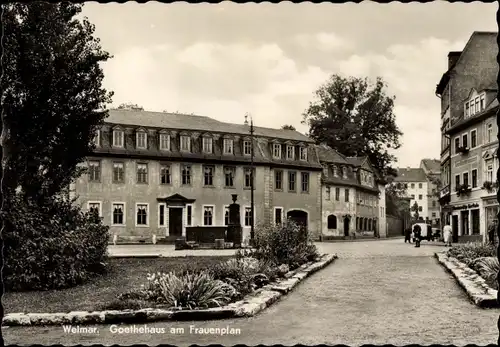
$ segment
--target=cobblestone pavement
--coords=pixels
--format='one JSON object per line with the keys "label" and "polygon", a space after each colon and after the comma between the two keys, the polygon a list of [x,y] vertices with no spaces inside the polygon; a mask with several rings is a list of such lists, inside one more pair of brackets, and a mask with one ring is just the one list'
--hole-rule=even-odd
{"label": "cobblestone pavement", "polygon": [[[291,293],[260,314],[252,318],[205,322],[161,322],[147,325],[148,328],[166,328],[165,334],[122,334],[110,332],[110,326],[99,326],[99,334],[76,334],[64,333],[62,327],[8,328],[3,331],[6,343],[21,345],[39,343],[46,345],[60,343],[67,345],[82,344],[121,344],[128,345],[139,343],[154,345],[164,343],[182,346],[193,344],[253,345],[262,344],[344,344],[356,346],[369,343],[402,345],[407,344],[450,344],[462,346],[468,344],[484,345],[495,343],[498,335],[496,323],[500,310],[479,309],[469,302],[466,295],[453,279],[437,262],[433,255],[436,250],[444,250],[443,246],[423,242],[421,248],[415,248],[398,239],[376,242],[336,243],[318,244],[322,252],[336,252],[340,257],[334,263],[307,279]],[[198,328],[237,328],[242,332],[238,335],[200,335],[189,332],[191,324]],[[170,328],[185,328],[184,333],[172,333]]]}

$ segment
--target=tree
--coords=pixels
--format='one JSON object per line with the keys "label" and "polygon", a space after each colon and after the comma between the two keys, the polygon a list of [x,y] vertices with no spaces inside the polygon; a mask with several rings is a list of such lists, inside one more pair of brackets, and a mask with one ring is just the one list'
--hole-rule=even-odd
{"label": "tree", "polygon": [[49,199],[64,190],[73,179],[82,173],[82,169],[77,166],[94,147],[93,140],[97,126],[102,125],[107,113],[104,106],[111,101],[112,94],[102,88],[103,73],[99,63],[107,61],[111,56],[102,50],[98,39],[93,37],[94,27],[86,18],[82,21],[73,18],[82,11],[82,5],[65,2],[56,4],[36,2],[32,3],[11,3],[3,7],[3,21],[4,25],[3,48],[2,102],[3,106],[2,145],[8,154],[4,161],[6,173],[11,179],[6,183],[11,191],[18,188],[25,197],[39,201]]}
{"label": "tree", "polygon": [[405,186],[399,183],[392,183],[388,184],[385,190],[386,198],[386,212],[387,214],[402,218],[404,214],[409,208],[407,201],[404,199],[407,195],[407,190]]}
{"label": "tree", "polygon": [[292,125],[283,125],[281,128],[281,129],[286,130],[294,130],[295,132],[296,128]]}
{"label": "tree", "polygon": [[396,149],[400,147],[399,139],[402,133],[396,124],[393,110],[395,97],[386,96],[385,89],[386,85],[380,76],[373,85],[366,79],[352,77],[346,78],[333,74],[328,81],[315,92],[316,100],[312,101],[303,114],[303,123],[310,127],[309,136],[319,143],[325,143],[339,152],[346,156],[368,156],[375,168],[384,176],[390,174],[394,175],[396,171],[391,165],[397,158],[388,152],[389,148]]}
{"label": "tree", "polygon": [[417,202],[415,201],[413,205],[411,207],[411,212],[414,212],[414,215],[413,216],[415,220],[418,220],[419,218],[419,206]]}

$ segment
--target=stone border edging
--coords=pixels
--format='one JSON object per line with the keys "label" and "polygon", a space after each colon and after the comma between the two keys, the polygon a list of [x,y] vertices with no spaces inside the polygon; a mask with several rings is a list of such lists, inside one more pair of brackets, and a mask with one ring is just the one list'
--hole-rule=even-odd
{"label": "stone border edging", "polygon": [[93,312],[83,311],[75,311],[67,313],[13,313],[5,315],[2,321],[2,326],[31,326],[35,325],[94,324],[139,323],[168,320],[174,321],[199,320],[211,320],[253,316],[271,305],[289,292],[299,283],[307,277],[328,265],[338,258],[336,254],[323,254],[318,262],[310,262],[285,274],[285,278],[275,283],[269,284],[250,294],[242,300],[220,307],[196,310],[182,310],[176,311],[170,310],[149,308],[137,310],[109,311],[97,311]]}
{"label": "stone border edging", "polygon": [[483,308],[494,308],[499,307],[497,300],[497,295],[498,291],[488,286],[483,278],[475,271],[460,261],[453,257],[448,257],[445,252],[436,252],[435,256],[440,264],[444,266],[449,272],[451,272],[458,282],[460,286],[464,289],[469,297],[474,303],[476,305]]}

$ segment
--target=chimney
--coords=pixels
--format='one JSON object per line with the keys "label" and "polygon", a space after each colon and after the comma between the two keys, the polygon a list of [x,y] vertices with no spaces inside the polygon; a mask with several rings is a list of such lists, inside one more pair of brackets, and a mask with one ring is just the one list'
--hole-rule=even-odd
{"label": "chimney", "polygon": [[462,53],[461,51],[452,51],[454,52],[449,52],[448,57],[448,70],[450,70],[455,65],[459,58]]}

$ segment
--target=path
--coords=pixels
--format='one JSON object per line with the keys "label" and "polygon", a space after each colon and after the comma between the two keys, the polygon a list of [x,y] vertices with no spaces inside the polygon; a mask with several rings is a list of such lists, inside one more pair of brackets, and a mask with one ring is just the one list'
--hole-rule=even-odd
{"label": "path", "polygon": [[[150,345],[164,343],[182,346],[196,343],[201,345],[216,344],[230,345],[241,344],[251,345],[280,343],[286,345],[344,344],[356,346],[369,343],[402,345],[409,344],[450,344],[457,345],[474,344],[483,345],[494,343],[498,335],[496,321],[500,310],[489,310],[479,309],[469,302],[464,292],[445,271],[432,256],[435,251],[445,249],[424,243],[420,249],[404,244],[401,239],[376,242],[336,243],[324,243],[319,245],[323,252],[336,252],[340,259],[311,277],[301,284],[290,294],[257,316],[247,319],[237,319],[207,322],[161,322],[147,325],[148,327],[185,328],[185,334],[142,334],[114,334],[109,331],[109,326],[100,326],[100,335],[65,334],[61,327],[9,328],[3,331],[6,343],[13,344],[102,344],[107,345],[144,343]],[[189,334],[189,327],[192,323],[197,327],[223,327],[228,326],[241,329],[241,335],[223,336]]]}

